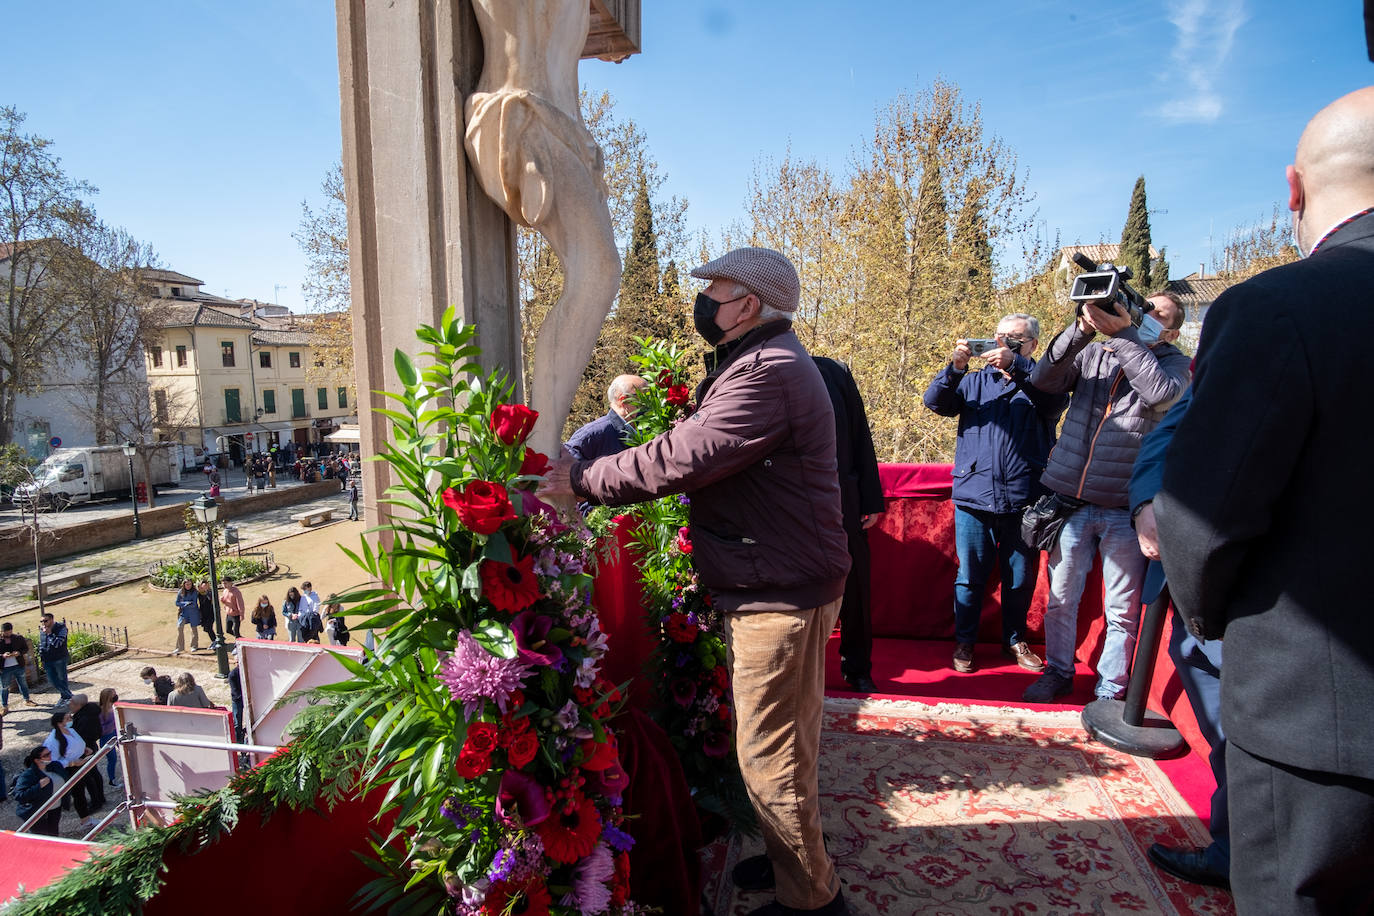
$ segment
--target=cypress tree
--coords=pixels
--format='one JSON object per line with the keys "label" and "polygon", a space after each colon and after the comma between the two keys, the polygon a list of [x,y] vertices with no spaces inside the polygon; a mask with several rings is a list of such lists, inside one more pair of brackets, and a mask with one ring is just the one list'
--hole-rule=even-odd
{"label": "cypress tree", "polygon": [[949,246],[948,237],[947,210],[941,172],[938,161],[931,157],[924,162],[917,195],[914,245],[918,259],[929,258],[942,259],[948,254]]}
{"label": "cypress tree", "polygon": [[662,296],[671,303],[678,301],[681,294],[680,279],[678,270],[674,259],[670,259],[665,267],[661,282]]}
{"label": "cypress tree", "polygon": [[1134,185],[1127,216],[1122,234],[1117,266],[1130,266],[1133,272],[1132,285],[1141,290],[1148,290],[1153,288],[1150,272],[1150,255],[1151,239],[1144,176],[1140,175]]}
{"label": "cypress tree", "polygon": [[653,217],[646,174],[641,167],[638,176],[638,186],[634,200],[631,236],[623,270],[620,300],[622,309],[629,307],[635,310],[654,308],[658,300],[660,271],[656,235],[653,225]]}
{"label": "cypress tree", "polygon": [[992,252],[986,222],[982,212],[982,196],[976,187],[971,186],[966,194],[964,202],[957,216],[954,234],[954,254],[963,267],[970,286],[975,289],[990,291],[992,275]]}

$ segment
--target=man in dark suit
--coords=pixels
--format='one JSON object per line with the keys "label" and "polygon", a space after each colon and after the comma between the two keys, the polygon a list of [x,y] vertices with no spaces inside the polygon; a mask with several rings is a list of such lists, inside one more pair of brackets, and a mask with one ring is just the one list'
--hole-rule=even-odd
{"label": "man in dark suit", "polygon": [[862,398],[850,371],[844,364],[825,357],[813,357],[824,381],[835,412],[837,464],[840,484],[842,516],[852,562],[839,614],[841,671],[845,680],[856,692],[873,693],[877,689],[872,679],[872,645],[870,555],[866,529],[875,524],[885,508],[876,455]]}
{"label": "man in dark suit", "polygon": [[1374,426],[1361,408],[1370,370],[1363,353],[1364,329],[1374,315],[1374,86],[1346,95],[1318,113],[1305,129],[1287,175],[1300,261],[1270,270],[1224,293],[1210,309],[1200,343],[1193,399],[1168,452],[1162,489],[1154,501],[1161,558],[1174,596],[1195,635],[1227,641],[1222,690],[1232,849],[1231,878],[1239,913],[1362,913],[1374,911],[1374,650],[1366,567],[1374,553],[1374,531],[1359,497],[1374,447]]}

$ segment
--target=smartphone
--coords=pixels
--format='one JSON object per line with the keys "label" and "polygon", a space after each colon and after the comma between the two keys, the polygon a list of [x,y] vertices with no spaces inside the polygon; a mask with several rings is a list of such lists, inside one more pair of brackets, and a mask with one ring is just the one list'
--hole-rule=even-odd
{"label": "smartphone", "polygon": [[976,356],[980,356],[989,351],[1000,348],[999,343],[994,339],[969,339],[967,343],[972,355]]}

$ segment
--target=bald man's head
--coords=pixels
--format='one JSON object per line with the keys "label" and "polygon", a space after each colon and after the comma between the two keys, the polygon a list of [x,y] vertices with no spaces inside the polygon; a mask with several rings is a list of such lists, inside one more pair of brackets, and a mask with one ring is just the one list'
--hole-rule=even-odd
{"label": "bald man's head", "polygon": [[1374,205],[1374,87],[1366,87],[1343,96],[1320,111],[1308,124],[1299,141],[1294,163],[1287,170],[1290,194],[1289,207],[1294,213],[1295,230],[1303,252],[1307,254],[1322,235],[1347,216]]}
{"label": "bald man's head", "polygon": [[624,419],[628,419],[634,412],[635,406],[633,402],[635,393],[647,385],[646,380],[639,376],[627,374],[618,376],[612,381],[607,393],[608,401],[612,409]]}

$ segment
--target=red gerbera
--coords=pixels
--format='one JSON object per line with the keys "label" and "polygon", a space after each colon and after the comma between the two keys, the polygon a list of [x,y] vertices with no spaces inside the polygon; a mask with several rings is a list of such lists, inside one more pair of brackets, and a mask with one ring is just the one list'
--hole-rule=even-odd
{"label": "red gerbera", "polygon": [[669,638],[675,642],[684,643],[692,643],[698,635],[698,626],[689,620],[686,614],[679,612],[673,612],[664,619],[664,629]]}
{"label": "red gerbera", "polygon": [[536,876],[517,882],[497,882],[490,887],[484,902],[484,909],[491,914],[504,914],[509,913],[515,916],[549,916],[552,899],[543,879]]}
{"label": "red gerbera", "polygon": [[579,792],[574,798],[571,810],[561,808],[534,828],[544,843],[546,855],[551,859],[562,864],[571,864],[585,857],[591,853],[601,832],[601,824],[599,815],[594,804]]}
{"label": "red gerbera", "polygon": [[538,584],[534,571],[534,558],[530,556],[518,557],[513,565],[492,560],[483,560],[480,569],[483,593],[493,606],[499,610],[515,613],[527,608],[540,597]]}

